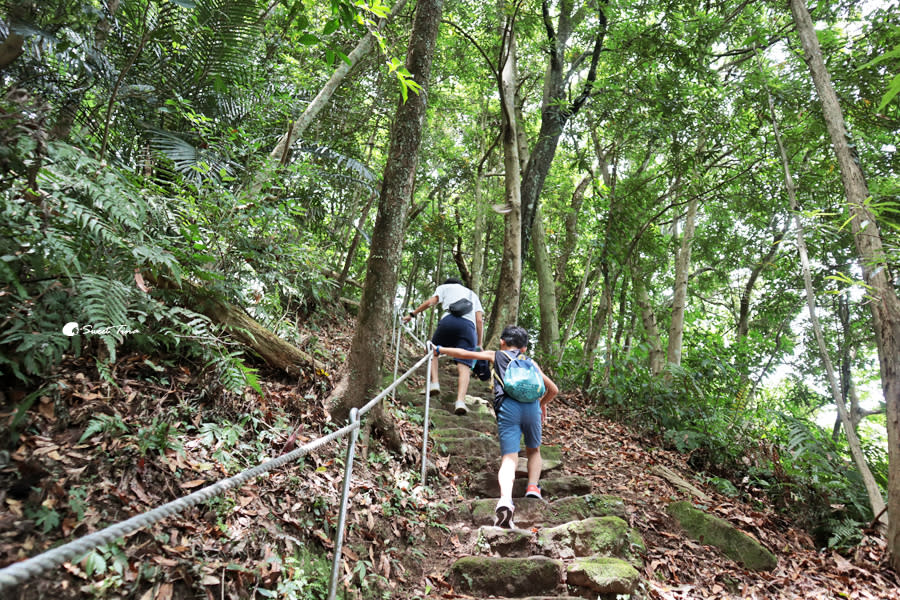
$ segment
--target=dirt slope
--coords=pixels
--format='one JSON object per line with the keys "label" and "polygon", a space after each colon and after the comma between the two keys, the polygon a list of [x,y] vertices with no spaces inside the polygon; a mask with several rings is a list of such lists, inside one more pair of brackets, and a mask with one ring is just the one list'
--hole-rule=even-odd
{"label": "dirt slope", "polygon": [[[39,400],[26,417],[21,438],[0,468],[0,567],[162,504],[280,453],[293,431],[299,445],[334,429],[325,418],[324,401],[334,377],[327,372],[311,372],[288,382],[275,373],[261,373],[265,395],[228,396],[197,376],[191,367],[133,355],[122,357],[114,370],[117,388],[103,383],[87,361],[72,361],[59,371],[62,392]],[[544,443],[562,446],[568,471],[591,478],[595,492],[624,497],[631,525],[639,529],[647,546],[640,597],[658,599],[741,598],[899,598],[897,578],[886,569],[883,540],[871,538],[851,557],[815,550],[811,537],[771,509],[727,498],[695,478],[679,454],[661,449],[622,426],[592,414],[591,402],[565,389],[551,407]],[[321,598],[327,585],[345,449],[343,441],[306,457],[298,464],[259,478],[237,491],[140,532],[77,563],[68,564],[18,588],[10,598],[263,598]],[[402,458],[386,452],[376,436],[363,435],[356,460],[342,575],[347,598],[465,598],[446,583],[447,566],[466,553],[465,542],[441,522],[450,504],[462,498],[456,485],[464,475],[447,470],[447,461],[432,454],[442,475],[428,490],[416,485],[422,428],[420,408],[405,402],[390,407],[408,451]],[[652,465],[665,465],[698,487],[713,500],[707,509],[757,538],[779,557],[778,569],[770,574],[745,571],[716,551],[684,537],[663,510],[670,501],[692,498],[652,472]],[[349,332],[333,328],[326,348],[335,358],[346,354]],[[124,424],[82,439],[100,414]],[[0,417],[9,424],[22,391],[9,390]],[[487,395],[487,385],[474,381],[470,393]],[[421,373],[411,378],[411,388],[420,390],[425,378]],[[453,366],[443,365],[442,379],[452,375]]]}

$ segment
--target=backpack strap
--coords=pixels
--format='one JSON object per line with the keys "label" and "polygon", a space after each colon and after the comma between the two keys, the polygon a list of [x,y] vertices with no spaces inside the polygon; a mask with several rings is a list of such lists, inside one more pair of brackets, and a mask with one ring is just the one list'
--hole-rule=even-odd
{"label": "backpack strap", "polygon": [[[492,362],[491,367],[491,382],[495,381],[500,384],[501,388],[503,387],[503,382],[501,378],[497,374],[495,368],[496,362],[496,353],[495,355],[495,361]],[[499,350],[495,352],[498,353],[503,353],[510,357],[511,361],[516,358],[511,352],[503,350]]]}

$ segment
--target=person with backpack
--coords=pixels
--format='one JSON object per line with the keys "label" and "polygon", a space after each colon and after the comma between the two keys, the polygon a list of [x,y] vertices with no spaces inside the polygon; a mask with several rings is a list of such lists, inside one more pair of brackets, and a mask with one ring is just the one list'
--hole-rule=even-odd
{"label": "person with backpack", "polygon": [[[435,294],[402,319],[405,323],[431,307],[439,304],[444,312],[431,340],[434,345],[443,345],[457,347],[469,350],[480,350],[483,338],[483,307],[477,294],[465,286],[459,278],[449,277],[436,289]],[[468,411],[465,401],[472,369],[475,365],[475,360],[456,359],[458,375],[457,397],[453,411],[458,415],[465,415]],[[440,396],[440,386],[438,378],[438,361],[431,361],[431,384],[426,393]]]}
{"label": "person with backpack", "polygon": [[500,497],[495,512],[495,527],[514,528],[512,517],[515,509],[512,499],[512,492],[521,440],[524,434],[527,462],[528,482],[525,497],[541,499],[539,480],[542,468],[540,449],[542,438],[542,424],[547,418],[547,405],[559,392],[557,385],[543,373],[538,365],[525,355],[529,341],[527,331],[522,327],[511,325],[505,328],[500,335],[500,351],[472,351],[452,347],[436,346],[434,350],[436,356],[445,355],[456,359],[485,360],[492,362],[493,403],[497,422],[501,456],[501,462],[498,474]]}

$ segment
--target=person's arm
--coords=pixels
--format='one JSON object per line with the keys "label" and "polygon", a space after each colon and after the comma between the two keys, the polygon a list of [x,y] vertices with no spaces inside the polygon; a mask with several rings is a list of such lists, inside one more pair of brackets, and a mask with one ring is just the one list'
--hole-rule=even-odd
{"label": "person's arm", "polygon": [[445,355],[454,358],[464,359],[485,360],[493,362],[495,353],[492,351],[481,351],[479,352],[466,350],[459,348],[443,346],[435,346],[435,355]]}
{"label": "person's arm", "polygon": [[476,327],[477,337],[477,346],[482,349],[483,345],[483,312],[478,310],[475,314]]}
{"label": "person's arm", "polygon": [[559,392],[558,386],[536,365],[543,379],[545,387],[545,393],[540,400],[540,403],[542,415],[542,422],[546,420],[547,416],[547,404],[557,396]]}
{"label": "person's arm", "polygon": [[436,295],[425,301],[421,304],[409,314],[408,314],[402,318],[404,323],[408,322],[418,314],[424,311],[438,303],[438,296]]}

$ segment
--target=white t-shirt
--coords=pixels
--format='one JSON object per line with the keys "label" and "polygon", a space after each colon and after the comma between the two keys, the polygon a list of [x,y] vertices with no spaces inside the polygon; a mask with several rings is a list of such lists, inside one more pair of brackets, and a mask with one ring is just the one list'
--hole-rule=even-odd
{"label": "white t-shirt", "polygon": [[459,300],[465,298],[471,300],[474,309],[464,317],[477,325],[475,318],[475,312],[483,312],[483,308],[479,298],[472,290],[460,284],[452,283],[450,284],[443,284],[437,287],[435,294],[438,298],[444,312],[442,318],[448,314],[450,305]]}

